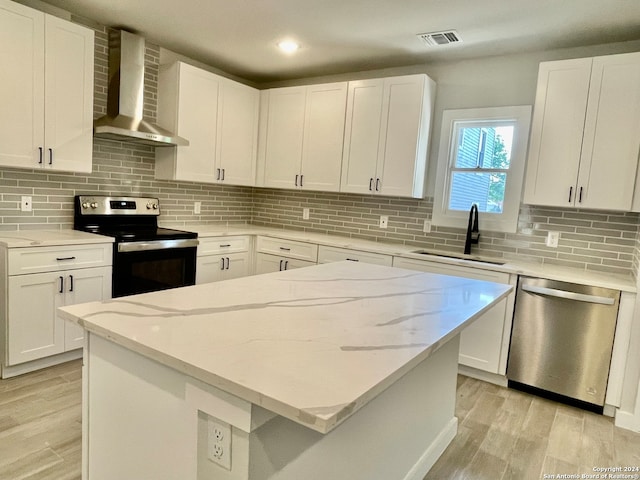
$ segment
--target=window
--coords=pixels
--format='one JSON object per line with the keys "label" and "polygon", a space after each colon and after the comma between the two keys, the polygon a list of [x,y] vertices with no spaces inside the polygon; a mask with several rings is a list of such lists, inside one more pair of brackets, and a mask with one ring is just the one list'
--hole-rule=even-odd
{"label": "window", "polygon": [[444,111],[434,201],[433,224],[441,226],[466,227],[469,209],[475,202],[480,213],[480,228],[485,230],[512,232],[516,231],[531,113],[531,106],[516,106]]}

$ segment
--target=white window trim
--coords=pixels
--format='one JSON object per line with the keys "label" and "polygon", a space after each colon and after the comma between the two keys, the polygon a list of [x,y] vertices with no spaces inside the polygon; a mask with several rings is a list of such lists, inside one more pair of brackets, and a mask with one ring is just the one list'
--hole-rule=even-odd
{"label": "white window trim", "polygon": [[436,226],[467,228],[469,212],[447,210],[451,173],[451,155],[455,148],[456,137],[454,139],[455,125],[459,122],[496,122],[503,121],[514,122],[515,126],[507,184],[502,214],[479,212],[479,230],[506,232],[516,232],[524,174],[532,106],[521,106],[493,107],[469,109],[445,110],[443,114],[436,180],[432,223]]}

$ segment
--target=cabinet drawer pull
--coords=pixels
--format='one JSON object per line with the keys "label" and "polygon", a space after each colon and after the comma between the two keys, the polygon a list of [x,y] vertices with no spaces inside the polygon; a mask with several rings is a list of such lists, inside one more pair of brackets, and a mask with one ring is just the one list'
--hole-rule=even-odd
{"label": "cabinet drawer pull", "polygon": [[356,262],[360,261],[358,259],[346,258],[347,261],[352,261]]}
{"label": "cabinet drawer pull", "polygon": [[73,275],[69,275],[70,285],[69,292],[73,292],[74,290],[74,282]]}
{"label": "cabinet drawer pull", "polygon": [[49,148],[49,165],[52,165],[53,161],[53,149],[51,148]]}
{"label": "cabinet drawer pull", "polygon": [[222,244],[218,246],[221,248],[229,247],[232,245],[230,244]]}
{"label": "cabinet drawer pull", "polygon": [[580,187],[579,192],[579,198],[578,200],[580,204],[582,201],[582,199],[583,187]]}
{"label": "cabinet drawer pull", "polygon": [[569,198],[568,202],[571,203],[572,199],[573,187],[570,187],[569,194]]}
{"label": "cabinet drawer pull", "polygon": [[39,164],[43,164],[43,147],[38,147],[39,151]]}
{"label": "cabinet drawer pull", "polygon": [[56,257],[56,260],[59,261],[65,261],[74,260],[77,258],[74,256],[70,256],[72,257]]}
{"label": "cabinet drawer pull", "polygon": [[63,293],[64,289],[64,280],[63,276],[59,276],[60,283],[59,292],[59,293]]}
{"label": "cabinet drawer pull", "polygon": [[292,249],[280,246],[279,249],[283,251],[289,251]]}

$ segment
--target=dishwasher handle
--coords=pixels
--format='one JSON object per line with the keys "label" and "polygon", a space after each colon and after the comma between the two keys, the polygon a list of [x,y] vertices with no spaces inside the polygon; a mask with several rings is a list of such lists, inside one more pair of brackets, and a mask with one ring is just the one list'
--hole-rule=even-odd
{"label": "dishwasher handle", "polygon": [[523,291],[571,300],[605,305],[612,305],[616,302],[614,298],[590,295],[583,294],[556,289],[525,284],[521,287]]}

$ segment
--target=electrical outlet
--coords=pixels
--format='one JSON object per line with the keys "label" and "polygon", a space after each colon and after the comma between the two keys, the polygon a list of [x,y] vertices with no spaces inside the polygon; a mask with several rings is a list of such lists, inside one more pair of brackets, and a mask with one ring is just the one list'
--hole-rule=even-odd
{"label": "electrical outlet", "polygon": [[31,212],[32,210],[32,197],[30,196],[22,196],[21,199],[21,211],[26,212]]}
{"label": "electrical outlet", "polygon": [[303,219],[308,221],[310,212],[309,208],[303,208]]}
{"label": "electrical outlet", "polygon": [[385,215],[381,215],[380,218],[379,226],[381,229],[385,229],[388,227],[388,223],[389,217]]}
{"label": "electrical outlet", "polygon": [[209,416],[208,421],[208,432],[207,455],[209,460],[228,470],[231,470],[231,425]]}
{"label": "electrical outlet", "polygon": [[559,239],[560,233],[558,232],[549,231],[547,237],[546,242],[546,246],[554,248],[557,248],[558,246]]}
{"label": "electrical outlet", "polygon": [[196,201],[195,203],[194,201],[194,214],[200,214],[201,212],[201,203],[200,201]]}
{"label": "electrical outlet", "polygon": [[424,220],[423,228],[423,232],[426,233],[430,233],[431,231],[431,221],[429,220]]}

